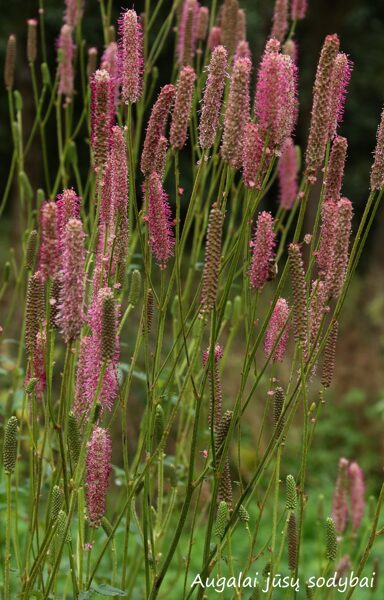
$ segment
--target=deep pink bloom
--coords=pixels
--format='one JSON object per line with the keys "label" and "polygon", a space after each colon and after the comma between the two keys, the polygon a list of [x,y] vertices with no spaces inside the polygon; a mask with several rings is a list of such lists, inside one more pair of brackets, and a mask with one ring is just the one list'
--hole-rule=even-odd
{"label": "deep pink bloom", "polygon": [[287,138],[282,147],[278,168],[280,199],[280,206],[285,209],[290,210],[292,207],[298,193],[298,164],[296,148],[292,138]]}
{"label": "deep pink bloom", "polygon": [[371,170],[370,185],[371,191],[376,190],[381,190],[384,186],[384,109],[381,114],[380,124],[379,124],[377,132],[377,140],[376,147],[374,153],[374,161]]}
{"label": "deep pink bloom", "polygon": [[258,289],[262,288],[269,276],[271,261],[274,261],[274,249],[276,242],[276,237],[273,228],[273,218],[271,213],[263,211],[259,214],[253,239],[250,244],[252,251],[251,262],[249,274],[251,287]]}
{"label": "deep pink bloom", "polygon": [[168,260],[172,255],[175,242],[171,222],[171,213],[167,196],[162,187],[161,179],[157,173],[153,172],[148,179],[148,188],[147,192],[148,200],[148,212],[146,218],[148,224],[149,242],[153,253],[160,267],[165,268]]}
{"label": "deep pink bloom", "polygon": [[175,99],[175,102],[172,114],[172,118],[170,132],[170,142],[173,149],[181,150],[185,144],[187,139],[188,125],[191,111],[194,87],[196,77],[196,73],[192,67],[186,66],[180,72]]}
{"label": "deep pink bloom", "polygon": [[212,51],[218,46],[221,44],[221,28],[217,26],[213,26],[209,33],[208,44],[209,49]]}
{"label": "deep pink bloom", "polygon": [[191,64],[195,53],[198,28],[199,23],[200,5],[196,0],[185,0],[181,12],[178,33],[177,53],[179,64],[182,66]]}
{"label": "deep pink bloom", "polygon": [[353,67],[353,63],[348,59],[347,55],[343,53],[339,53],[336,57],[334,64],[331,84],[332,88],[330,103],[330,112],[329,135],[331,139],[336,135],[338,125],[340,124],[343,118],[347,89],[350,80]]}
{"label": "deep pink bloom", "polygon": [[335,487],[332,510],[332,517],[334,521],[335,527],[338,533],[343,533],[347,525],[348,519],[347,491],[348,481],[348,469],[349,461],[344,458],[340,458],[339,463],[338,475]]}
{"label": "deep pink bloom", "polygon": [[107,159],[111,138],[111,131],[114,120],[114,82],[107,70],[97,70],[91,77],[91,146],[93,151],[95,168],[101,173],[105,165]]}
{"label": "deep pink bloom", "polygon": [[223,137],[221,149],[221,153],[223,160],[236,170],[242,166],[244,132],[246,124],[249,120],[250,102],[249,86],[252,64],[249,58],[239,58],[234,64],[231,79],[229,94],[225,112]]}
{"label": "deep pink bloom", "polygon": [[73,189],[64,189],[62,194],[57,195],[56,205],[57,207],[57,228],[59,240],[60,253],[64,250],[64,238],[67,225],[70,219],[80,219],[80,200],[76,193]]}
{"label": "deep pink bloom", "polygon": [[140,99],[142,92],[143,54],[143,40],[141,24],[135,11],[132,9],[123,11],[119,21],[119,32],[120,36],[119,49],[119,64],[121,76],[122,90],[122,96],[125,103],[135,103]]}
{"label": "deep pink bloom", "polygon": [[64,24],[61,29],[57,45],[61,53],[59,65],[59,78],[58,93],[67,97],[68,99],[72,97],[74,89],[74,70],[73,66],[74,50],[74,46],[72,38],[72,29],[70,25]]}
{"label": "deep pink bloom", "polygon": [[73,28],[77,26],[81,20],[84,10],[84,6],[85,0],[66,0],[66,9],[64,19],[65,23]]}
{"label": "deep pink bloom", "polygon": [[90,525],[94,527],[98,527],[106,509],[106,498],[111,468],[111,441],[109,433],[106,429],[99,427],[95,427],[92,433],[91,439],[88,443],[88,448],[86,462],[86,492],[87,508]]}
{"label": "deep pink bloom", "polygon": [[157,153],[160,138],[164,133],[168,115],[174,100],[176,90],[173,85],[169,84],[161,89],[159,96],[152,109],[147,128],[141,160],[141,171],[146,177],[153,171]]}
{"label": "deep pink bloom", "polygon": [[355,531],[360,527],[365,511],[365,490],[364,475],[362,470],[356,462],[352,462],[349,466],[348,472],[349,478],[350,505],[351,513],[351,522],[353,530]]}
{"label": "deep pink bloom", "polygon": [[276,303],[265,334],[264,345],[264,351],[267,357],[269,357],[273,350],[272,360],[279,362],[283,361],[285,356],[288,342],[290,329],[288,321],[289,315],[289,307],[287,301],[283,298],[279,298]]}
{"label": "deep pink bloom", "polygon": [[249,188],[255,187],[260,189],[269,164],[269,154],[267,154],[267,148],[264,148],[264,140],[261,134],[259,125],[251,122],[249,122],[245,127],[243,145],[243,178],[245,186]]}
{"label": "deep pink bloom", "polygon": [[291,16],[292,20],[300,20],[304,19],[306,14],[307,8],[307,0],[292,0],[291,9]]}
{"label": "deep pink bloom", "polygon": [[84,233],[81,221],[77,219],[70,219],[66,227],[63,242],[64,246],[62,260],[62,270],[60,276],[60,287],[57,323],[62,333],[66,343],[78,337],[84,318],[83,306],[84,298],[84,289],[85,275],[84,271],[85,263]]}
{"label": "deep pink bloom", "polygon": [[[112,293],[109,287],[105,287],[94,291],[94,297],[88,313],[87,320],[91,330],[91,335],[82,337],[76,376],[76,387],[74,407],[74,413],[79,419],[88,413],[94,402],[102,365],[102,311],[103,299]],[[115,354],[106,367],[103,381],[98,398],[103,410],[111,410],[118,393],[118,372],[119,350],[119,340],[116,336]],[[120,307],[116,306],[116,330]]]}
{"label": "deep pink bloom", "polygon": [[217,134],[219,121],[220,112],[225,83],[227,60],[227,50],[222,46],[218,46],[213,50],[208,69],[208,74],[202,102],[202,109],[199,127],[199,143],[202,148],[209,148],[213,146]]}
{"label": "deep pink bloom", "polygon": [[275,0],[275,5],[273,19],[273,25],[271,35],[271,37],[276,39],[282,42],[284,39],[288,30],[288,0]]}
{"label": "deep pink bloom", "polygon": [[296,121],[297,113],[296,67],[289,56],[282,54],[277,50],[278,46],[277,40],[271,39],[267,44],[258,72],[255,99],[255,110],[261,130],[268,136],[269,145],[279,147],[292,133]]}
{"label": "deep pink bloom", "polygon": [[60,257],[59,240],[57,222],[57,206],[55,202],[44,202],[41,207],[40,214],[40,232],[39,265],[39,269],[44,280],[48,278],[55,278],[60,268]]}

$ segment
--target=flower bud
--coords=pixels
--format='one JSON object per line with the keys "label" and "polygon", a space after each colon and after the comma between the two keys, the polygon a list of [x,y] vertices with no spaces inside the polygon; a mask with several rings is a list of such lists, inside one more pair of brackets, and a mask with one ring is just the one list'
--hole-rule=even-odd
{"label": "flower bud", "polygon": [[4,439],[3,448],[3,464],[4,472],[8,475],[12,474],[15,470],[17,455],[17,439],[18,421],[16,417],[12,416],[8,421],[5,427]]}

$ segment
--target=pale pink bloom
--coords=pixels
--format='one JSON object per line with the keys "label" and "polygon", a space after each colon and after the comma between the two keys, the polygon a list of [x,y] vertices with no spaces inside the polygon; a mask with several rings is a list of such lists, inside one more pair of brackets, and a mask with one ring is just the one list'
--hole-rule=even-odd
{"label": "pale pink bloom", "polygon": [[370,185],[371,191],[377,190],[381,190],[384,186],[384,109],[381,114],[380,124],[379,124],[377,132],[377,140],[376,147],[374,153],[374,161],[371,170]]}
{"label": "pale pink bloom", "polygon": [[72,97],[74,89],[74,70],[73,66],[74,52],[74,46],[72,38],[72,29],[70,25],[64,24],[61,29],[57,45],[58,49],[61,51],[61,55],[59,65],[59,78],[58,93],[67,97],[68,99]]}
{"label": "pale pink bloom", "polygon": [[326,174],[324,196],[325,200],[332,200],[336,202],[339,201],[341,190],[348,144],[346,138],[340,136],[336,136],[333,141],[332,148],[327,168]]}
{"label": "pale pink bloom", "polygon": [[197,32],[196,36],[197,40],[203,41],[206,39],[208,30],[209,20],[209,11],[208,7],[203,6],[199,8],[199,13],[197,25]]}
{"label": "pale pink bloom", "polygon": [[168,147],[168,140],[164,135],[160,136],[157,150],[155,158],[155,171],[163,180],[165,169],[166,163],[166,159]]}
{"label": "pale pink bloom", "polygon": [[212,51],[218,46],[221,44],[221,28],[217,26],[213,26],[209,33],[208,44],[209,49]]}
{"label": "pale pink bloom", "polygon": [[276,39],[282,42],[284,39],[288,30],[288,0],[275,0],[275,5],[273,19],[273,25],[271,35],[271,37]]}
{"label": "pale pink bloom", "polygon": [[252,250],[250,270],[249,271],[250,282],[252,288],[261,289],[268,279],[270,271],[271,261],[273,261],[275,256],[274,249],[276,242],[276,237],[273,228],[273,218],[271,213],[263,211],[259,214],[253,239],[250,244]]}
{"label": "pale pink bloom", "polygon": [[147,128],[141,159],[141,172],[147,177],[154,169],[160,139],[164,132],[168,115],[171,109],[174,99],[176,90],[173,85],[169,84],[162,88],[158,97],[152,109]]}
{"label": "pale pink bloom", "polygon": [[140,99],[142,92],[143,58],[143,38],[141,25],[136,12],[132,9],[123,11],[119,21],[119,32],[120,36],[119,49],[119,69],[121,74],[122,92],[122,96],[125,103],[135,103]]}
{"label": "pale pink bloom", "polygon": [[73,28],[75,28],[80,22],[83,16],[85,0],[66,0],[66,9],[64,19],[65,23]]}
{"label": "pale pink bloom", "polygon": [[316,259],[320,272],[320,276],[324,277],[330,269],[332,254],[332,249],[335,243],[335,239],[338,216],[337,202],[333,200],[324,200],[321,210],[321,218],[322,222],[321,227],[319,248],[316,254]]}
{"label": "pale pink bloom", "polygon": [[304,19],[306,14],[307,8],[307,0],[292,0],[291,9],[291,16],[292,20],[300,20]]}
{"label": "pale pink bloom", "polygon": [[106,497],[108,489],[109,479],[111,468],[111,441],[109,433],[106,429],[99,427],[95,427],[90,440],[87,446],[88,448],[86,460],[86,494],[87,508],[90,525],[94,527],[100,526],[101,520],[105,513],[106,507]]}
{"label": "pale pink bloom", "polygon": [[333,246],[329,249],[330,257],[330,262],[325,281],[330,297],[335,298],[339,296],[345,280],[348,263],[349,249],[349,245],[351,233],[351,225],[353,213],[352,203],[346,198],[342,198],[337,205],[337,222],[335,232],[335,238]]}
{"label": "pale pink bloom", "polygon": [[118,58],[118,46],[116,42],[110,42],[107,46],[101,58],[101,62],[100,66],[101,70],[107,70],[113,82],[114,92],[115,108],[117,107],[119,100],[119,91],[121,80],[121,75],[119,71]]}
{"label": "pale pink bloom", "polygon": [[173,149],[181,150],[186,143],[188,130],[188,125],[191,111],[194,88],[196,77],[195,71],[192,67],[186,66],[181,69],[177,86],[174,106],[172,114],[172,118],[170,132],[170,142]]}
{"label": "pale pink bloom", "polygon": [[297,65],[298,61],[298,48],[297,44],[295,40],[289,39],[284,44],[282,49],[283,53],[289,56],[295,65]]}
{"label": "pale pink bloom", "polygon": [[213,50],[208,69],[208,74],[202,102],[202,108],[199,129],[199,140],[201,148],[209,148],[213,146],[218,131],[219,119],[225,83],[227,60],[227,50],[222,46],[218,46]]}
{"label": "pale pink bloom", "polygon": [[162,187],[161,180],[158,174],[153,171],[148,180],[148,188],[147,192],[148,200],[148,212],[146,218],[148,224],[149,242],[152,251],[161,269],[165,269],[168,259],[172,256],[175,242],[171,221],[171,211],[169,205],[167,196]]}
{"label": "pale pink bloom", "polygon": [[240,58],[246,58],[251,59],[251,53],[250,49],[249,44],[246,40],[242,40],[237,44],[234,58],[234,62]]}
{"label": "pale pink bloom", "polygon": [[73,189],[64,189],[62,194],[58,194],[56,199],[57,213],[57,227],[59,242],[59,247],[61,253],[64,249],[64,238],[67,225],[70,219],[80,219],[80,200],[76,193]]}
{"label": "pale pink bloom", "polygon": [[332,90],[330,101],[330,112],[329,135],[331,139],[336,135],[337,129],[343,118],[347,89],[350,80],[353,67],[352,61],[350,61],[345,53],[339,53],[336,57],[334,64],[331,84]]}
{"label": "pale pink bloom", "polygon": [[181,12],[178,33],[177,54],[179,63],[181,66],[190,65],[195,54],[200,12],[200,4],[195,0],[185,0]]}
{"label": "pale pink bloom", "polygon": [[296,149],[292,138],[287,138],[282,147],[278,168],[280,199],[280,206],[285,209],[290,210],[293,205],[298,193],[298,162]]}
{"label": "pale pink bloom", "polygon": [[40,232],[39,265],[39,269],[44,280],[56,277],[60,268],[60,262],[61,258],[59,246],[59,240],[57,222],[57,206],[55,202],[44,202],[41,207],[40,212]]}
{"label": "pale pink bloom", "polygon": [[350,505],[351,513],[351,522],[353,530],[356,531],[360,527],[365,511],[365,490],[364,475],[362,470],[356,462],[352,462],[349,466],[348,472],[349,478]]}
{"label": "pale pink bloom", "polygon": [[332,510],[332,516],[335,526],[337,533],[343,533],[346,528],[348,520],[347,490],[348,482],[348,469],[349,461],[344,458],[340,458],[339,463],[338,475],[335,487]]}
{"label": "pale pink bloom", "polygon": [[245,127],[243,145],[243,158],[242,162],[243,166],[243,179],[246,187],[260,189],[269,164],[269,156],[266,151],[264,140],[261,134],[259,125],[255,123],[249,122]]}
{"label": "pale pink bloom", "polygon": [[285,356],[289,337],[290,328],[288,320],[289,318],[289,307],[287,301],[283,298],[279,298],[276,303],[265,334],[264,345],[264,351],[266,356],[269,357],[272,353],[272,360],[279,362],[283,361]]}
{"label": "pale pink bloom", "polygon": [[97,70],[91,77],[91,146],[93,151],[95,168],[101,173],[105,165],[107,158],[111,140],[111,131],[114,120],[114,83],[108,71],[104,70]]}

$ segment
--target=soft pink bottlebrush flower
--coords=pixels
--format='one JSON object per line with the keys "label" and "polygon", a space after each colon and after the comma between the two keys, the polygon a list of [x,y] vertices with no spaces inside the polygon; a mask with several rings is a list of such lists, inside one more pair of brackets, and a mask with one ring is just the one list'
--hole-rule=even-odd
{"label": "soft pink bottlebrush flower", "polygon": [[341,190],[348,144],[346,138],[340,136],[336,136],[333,141],[332,148],[326,173],[324,196],[326,200],[332,200],[336,202],[339,201]]}
{"label": "soft pink bottlebrush flower", "polygon": [[273,218],[270,213],[264,211],[259,214],[253,239],[250,244],[252,249],[251,263],[249,273],[251,288],[261,289],[269,277],[270,264],[274,259],[274,249],[276,242],[276,237],[273,231]]}
{"label": "soft pink bottlebrush flower", "polygon": [[93,151],[95,168],[101,173],[106,163],[111,137],[111,131],[114,119],[114,83],[108,71],[104,70],[98,70],[91,76],[91,146]]}
{"label": "soft pink bottlebrush flower", "polygon": [[217,26],[213,26],[209,33],[208,44],[209,49],[212,51],[218,46],[221,44],[221,28]]}
{"label": "soft pink bottlebrush flower", "polygon": [[353,530],[356,531],[360,527],[365,511],[365,490],[364,475],[362,470],[356,462],[352,462],[349,466],[348,472],[349,478],[350,507],[351,511],[351,522]]}
{"label": "soft pink bottlebrush flower", "polygon": [[173,85],[169,84],[161,89],[159,96],[152,109],[147,128],[141,160],[141,172],[147,177],[154,169],[155,159],[157,154],[159,141],[164,132],[168,115],[174,100],[176,90]]}
{"label": "soft pink bottlebrush flower", "polygon": [[163,180],[166,163],[166,159],[168,147],[168,140],[164,135],[160,136],[156,154],[155,159],[155,171],[159,176]]}
{"label": "soft pink bottlebrush flower", "polygon": [[101,70],[107,70],[113,82],[114,93],[115,109],[117,107],[119,100],[119,91],[121,80],[121,76],[119,71],[118,56],[118,46],[116,42],[110,42],[107,46],[101,58],[101,62],[100,66]]}
{"label": "soft pink bottlebrush flower", "polygon": [[119,32],[120,36],[119,53],[119,64],[121,76],[122,90],[122,96],[125,103],[135,103],[140,99],[142,92],[143,52],[143,39],[141,25],[135,10],[125,10],[122,14],[119,21]]}
{"label": "soft pink bottlebrush flower", "polygon": [[[109,287],[94,290],[94,297],[88,313],[87,321],[91,329],[91,335],[82,337],[76,376],[76,384],[74,408],[75,415],[80,419],[88,414],[94,402],[103,361],[102,360],[102,308],[104,298],[112,293]],[[119,340],[116,336],[115,352],[112,359],[106,366],[103,380],[98,398],[103,410],[111,410],[118,393],[118,380]],[[116,330],[118,318],[119,307],[116,307]]]}
{"label": "soft pink bottlebrush flower", "polygon": [[195,53],[200,11],[200,4],[195,0],[185,0],[182,8],[178,32],[177,55],[180,66],[191,65]]}
{"label": "soft pink bottlebrush flower", "polygon": [[255,99],[255,110],[261,130],[268,136],[269,145],[279,147],[292,133],[296,121],[297,113],[296,67],[288,55],[284,55],[277,51],[279,47],[277,40],[271,39],[267,44],[258,72]]}
{"label": "soft pink bottlebrush flower", "polygon": [[348,481],[348,469],[349,461],[342,457],[339,461],[338,477],[337,478],[333,499],[332,512],[332,516],[335,526],[337,533],[343,533],[347,525],[348,519],[347,491]]}
{"label": "soft pink bottlebrush flower", "polygon": [[249,122],[245,127],[243,145],[243,178],[245,186],[249,188],[255,188],[260,189],[266,172],[268,167],[269,158],[264,147],[264,140],[260,132],[259,125],[251,122]]}
{"label": "soft pink bottlebrush flower", "polygon": [[175,242],[171,222],[171,213],[167,196],[162,187],[161,180],[158,174],[153,171],[148,180],[148,188],[147,192],[148,200],[148,212],[146,219],[148,224],[149,242],[153,253],[161,269],[165,268],[168,260],[172,255]]}
{"label": "soft pink bottlebrush flower", "polygon": [[62,271],[60,275],[60,287],[57,323],[62,333],[66,343],[78,337],[84,318],[83,308],[84,296],[84,287],[85,275],[84,270],[85,264],[84,233],[81,221],[77,219],[70,219],[65,229],[64,242],[64,247],[62,259]]}
{"label": "soft pink bottlebrush flower", "polygon": [[70,99],[72,97],[74,89],[74,70],[73,66],[74,50],[74,46],[72,38],[72,29],[70,25],[64,24],[61,29],[57,45],[61,55],[59,65],[59,78],[58,93]]}
{"label": "soft pink bottlebrush flower", "polygon": [[208,30],[209,22],[209,11],[208,7],[203,6],[199,8],[199,12],[197,24],[197,31],[196,36],[197,40],[203,41],[206,39]]}
{"label": "soft pink bottlebrush flower", "polygon": [[329,249],[330,257],[329,267],[326,274],[325,281],[330,297],[337,298],[340,293],[344,283],[348,264],[349,246],[351,231],[351,224],[353,213],[352,203],[346,198],[342,198],[337,205],[337,222],[335,232],[335,238],[333,246]]}
{"label": "soft pink bottlebrush flower", "polygon": [[330,268],[331,254],[335,241],[338,214],[337,203],[332,200],[325,200],[321,209],[321,215],[322,223],[321,227],[319,248],[316,254],[316,259],[320,273],[320,275],[324,277]]}
{"label": "soft pink bottlebrush flower", "polygon": [[191,111],[193,94],[196,77],[195,71],[192,67],[186,66],[180,72],[175,99],[175,102],[172,114],[172,118],[170,132],[170,142],[173,149],[181,150],[185,144],[187,139],[188,124]]}
{"label": "soft pink bottlebrush flower", "polygon": [[296,149],[292,138],[288,138],[282,147],[278,168],[279,185],[280,197],[279,195],[280,206],[285,209],[290,210],[292,207],[298,193],[298,162]]}
{"label": "soft pink bottlebrush flower", "polygon": [[273,25],[271,33],[271,37],[276,39],[282,42],[284,39],[288,29],[288,0],[275,0],[275,5],[273,19]]}
{"label": "soft pink bottlebrush flower", "polygon": [[331,139],[336,135],[338,125],[340,124],[343,118],[347,89],[350,80],[353,67],[353,63],[350,61],[345,53],[339,53],[336,57],[334,64],[331,84],[332,88],[330,103],[330,112],[329,135]]}
{"label": "soft pink bottlebrush flower", "polygon": [[300,20],[304,19],[307,11],[307,0],[292,0],[291,7],[291,18],[294,22],[296,20]]}
{"label": "soft pink bottlebrush flower", "polygon": [[57,206],[55,202],[44,202],[41,207],[40,214],[40,222],[41,234],[39,253],[39,269],[44,280],[51,278],[55,278],[60,268],[60,260],[59,239],[57,223]]}
{"label": "soft pink bottlebrush flower", "polygon": [[377,132],[377,141],[374,153],[374,161],[371,170],[370,185],[371,191],[377,190],[381,190],[384,186],[384,109],[381,114],[380,124],[379,124]]}
{"label": "soft pink bottlebrush flower", "polygon": [[74,28],[79,24],[82,18],[84,10],[84,0],[66,0],[66,9],[64,19],[65,23]]}
{"label": "soft pink bottlebrush flower", "polygon": [[112,452],[110,435],[106,429],[99,427],[95,427],[92,433],[91,439],[88,443],[88,448],[86,462],[86,496],[88,516],[91,526],[96,527],[100,526],[101,520],[105,513],[106,507],[106,499],[111,468],[111,452]]}
{"label": "soft pink bottlebrush flower", "polygon": [[285,356],[289,337],[289,331],[290,329],[288,321],[289,315],[289,307],[287,301],[283,298],[279,298],[277,301],[267,328],[264,341],[264,351],[267,357],[269,357],[273,351],[272,360],[279,362],[283,361]]}
{"label": "soft pink bottlebrush flower", "polygon": [[202,109],[199,127],[199,143],[202,148],[209,148],[213,146],[217,133],[221,106],[225,83],[227,60],[227,50],[222,46],[218,46],[213,50],[208,69],[208,74],[202,102]]}
{"label": "soft pink bottlebrush flower", "polygon": [[228,100],[225,112],[223,137],[221,149],[221,153],[223,160],[236,170],[242,166],[243,152],[243,142],[245,125],[249,120],[250,103],[249,88],[252,64],[249,58],[240,58],[234,63],[231,80]]}
{"label": "soft pink bottlebrush flower", "polygon": [[57,228],[59,240],[59,248],[61,253],[64,249],[64,238],[66,230],[66,227],[70,219],[80,219],[80,200],[76,193],[73,189],[64,189],[62,194],[57,195],[56,205],[57,207]]}

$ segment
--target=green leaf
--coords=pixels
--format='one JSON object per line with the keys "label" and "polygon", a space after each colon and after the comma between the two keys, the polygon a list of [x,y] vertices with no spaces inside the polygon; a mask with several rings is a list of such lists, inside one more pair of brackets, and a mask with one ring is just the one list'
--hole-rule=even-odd
{"label": "green leaf", "polygon": [[78,596],[78,600],[89,600],[91,599],[94,592],[92,591],[94,590],[87,590],[89,591],[80,592]]}
{"label": "green leaf", "polygon": [[126,592],[120,589],[114,587],[108,584],[99,584],[101,585],[94,586],[92,589],[97,593],[100,595],[105,596],[127,596]]}

